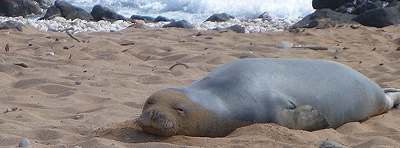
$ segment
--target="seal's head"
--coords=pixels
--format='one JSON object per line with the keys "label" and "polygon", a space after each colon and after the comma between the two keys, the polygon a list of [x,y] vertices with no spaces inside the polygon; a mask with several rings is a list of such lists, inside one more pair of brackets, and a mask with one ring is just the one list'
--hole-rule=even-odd
{"label": "seal's head", "polygon": [[196,125],[201,124],[202,120],[208,118],[208,111],[204,108],[188,99],[186,94],[180,91],[174,90],[169,90],[167,89],[158,91],[151,95],[146,101],[141,115],[136,121],[138,126],[144,131],[153,134],[162,136],[183,135],[196,135],[200,129]]}
{"label": "seal's head", "polygon": [[145,132],[162,136],[184,135],[193,136],[207,136],[211,137],[224,136],[241,126],[248,125],[248,123],[239,122],[226,119],[196,103],[191,101],[186,94],[180,91],[171,89],[165,89],[156,92],[149,97],[146,101],[141,116],[135,120],[137,126]]}

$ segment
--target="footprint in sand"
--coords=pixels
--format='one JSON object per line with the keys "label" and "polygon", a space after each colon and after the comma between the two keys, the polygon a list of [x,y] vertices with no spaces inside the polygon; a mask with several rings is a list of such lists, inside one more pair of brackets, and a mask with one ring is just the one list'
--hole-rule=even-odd
{"label": "footprint in sand", "polygon": [[76,94],[72,97],[75,98],[76,98],[77,101],[83,101],[87,103],[94,104],[100,104],[106,102],[106,103],[110,103],[110,101],[114,101],[110,98],[106,97],[101,97],[88,94]]}
{"label": "footprint in sand", "polygon": [[143,105],[141,104],[139,104],[135,102],[125,102],[121,104],[138,109],[142,109]]}
{"label": "footprint in sand", "polygon": [[[41,85],[37,86],[37,89],[45,93],[50,94],[60,94],[76,90],[75,88],[71,88],[66,86],[55,84],[44,84],[46,85]],[[72,95],[71,93],[67,93],[67,95]],[[64,94],[63,96],[65,96]]]}
{"label": "footprint in sand", "polygon": [[16,82],[12,85],[12,87],[17,88],[24,89],[40,85],[48,82],[48,80],[44,78],[35,78],[31,79],[26,79],[20,80]]}
{"label": "footprint in sand", "polygon": [[53,140],[58,139],[63,137],[61,133],[57,131],[48,129],[38,129],[33,131],[35,137],[32,139],[45,140]]}

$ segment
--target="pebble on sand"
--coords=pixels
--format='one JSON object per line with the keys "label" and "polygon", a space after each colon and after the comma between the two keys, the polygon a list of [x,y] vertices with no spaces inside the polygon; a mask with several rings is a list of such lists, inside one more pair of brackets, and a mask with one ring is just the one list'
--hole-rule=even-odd
{"label": "pebble on sand", "polygon": [[18,110],[18,108],[16,107],[11,107],[13,108],[9,108],[3,113],[6,113]]}
{"label": "pebble on sand", "polygon": [[5,60],[1,57],[0,58],[0,64],[5,64]]}
{"label": "pebble on sand", "polygon": [[53,52],[47,52],[46,55],[50,56],[54,56],[56,54]]}
{"label": "pebble on sand", "polygon": [[19,143],[19,147],[28,148],[32,147],[30,146],[30,142],[29,139],[25,138],[22,138],[20,142]]}
{"label": "pebble on sand", "polygon": [[280,48],[287,49],[288,48],[292,48],[293,47],[293,43],[285,41],[283,41],[279,43],[277,47]]}

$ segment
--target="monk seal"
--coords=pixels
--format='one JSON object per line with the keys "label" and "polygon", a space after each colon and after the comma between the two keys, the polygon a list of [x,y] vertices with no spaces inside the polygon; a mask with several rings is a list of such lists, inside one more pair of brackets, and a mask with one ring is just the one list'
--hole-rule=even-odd
{"label": "monk seal", "polygon": [[327,128],[336,128],[347,122],[362,121],[372,116],[386,112],[396,105],[400,103],[400,89],[383,89],[370,79],[353,69],[337,62],[322,60],[296,59],[266,58],[253,58],[234,61],[221,66],[211,72],[206,76],[184,88],[178,87],[169,87],[158,91],[151,95],[146,101],[141,115],[135,120],[138,126],[145,132],[163,136],[181,135],[219,137],[227,135],[237,128],[254,123],[275,123],[289,128],[312,131]]}

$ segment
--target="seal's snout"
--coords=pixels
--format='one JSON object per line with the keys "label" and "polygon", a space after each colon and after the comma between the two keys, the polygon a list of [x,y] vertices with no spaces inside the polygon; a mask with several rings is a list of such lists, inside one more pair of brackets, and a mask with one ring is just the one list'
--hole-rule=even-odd
{"label": "seal's snout", "polygon": [[160,135],[171,135],[175,134],[176,127],[174,126],[176,125],[174,120],[163,111],[162,110],[151,108],[153,109],[148,109],[144,111],[136,121],[138,125],[142,130]]}
{"label": "seal's snout", "polygon": [[137,124],[142,130],[147,132],[150,133],[163,136],[168,136],[175,135],[177,129],[176,125],[177,125],[175,120],[165,112],[159,109],[151,108],[143,111],[142,115],[136,120]]}

